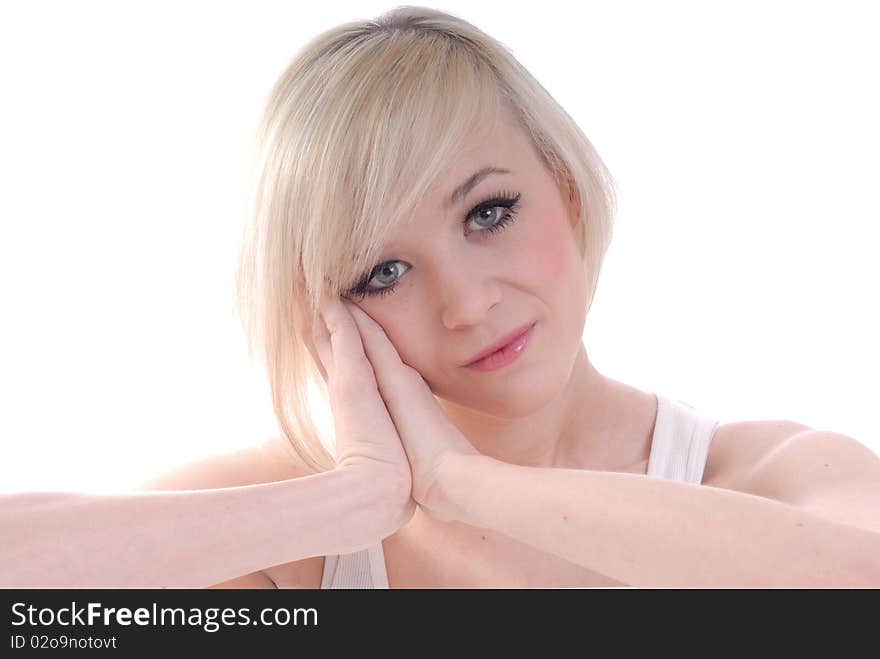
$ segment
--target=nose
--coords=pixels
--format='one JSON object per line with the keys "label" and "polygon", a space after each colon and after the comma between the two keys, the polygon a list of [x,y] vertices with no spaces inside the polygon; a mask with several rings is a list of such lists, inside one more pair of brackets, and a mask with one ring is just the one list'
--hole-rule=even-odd
{"label": "nose", "polygon": [[441,306],[441,316],[444,326],[450,330],[482,324],[490,310],[501,301],[502,292],[496,277],[488,264],[478,258],[469,263],[459,260],[456,266],[448,266],[437,278],[437,299]]}

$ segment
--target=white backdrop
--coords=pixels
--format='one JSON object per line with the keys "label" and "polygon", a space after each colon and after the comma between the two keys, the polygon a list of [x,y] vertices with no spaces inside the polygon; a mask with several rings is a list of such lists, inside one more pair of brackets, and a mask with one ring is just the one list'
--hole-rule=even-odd
{"label": "white backdrop", "polygon": [[[1,489],[122,489],[180,462],[264,440],[277,432],[263,376],[248,364],[244,339],[232,313],[233,272],[244,215],[250,142],[262,99],[303,41],[340,22],[375,16],[395,5],[372,2],[295,3],[250,1],[233,3],[18,2],[0,8],[0,177],[0,267],[3,307],[0,343],[0,478]],[[517,4],[468,1],[432,5],[468,19],[506,44],[583,127],[619,183],[620,205],[613,241],[585,332],[587,350],[600,371],[616,379],[684,401],[721,420],[784,418],[848,434],[880,453],[876,375],[880,369],[877,241],[880,152],[877,22],[868,3],[541,2],[540,11]]]}

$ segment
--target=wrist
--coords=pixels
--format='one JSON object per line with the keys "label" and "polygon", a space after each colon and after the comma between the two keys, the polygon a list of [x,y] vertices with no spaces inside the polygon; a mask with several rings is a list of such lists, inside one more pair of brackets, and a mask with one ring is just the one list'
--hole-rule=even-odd
{"label": "wrist", "polygon": [[335,469],[348,478],[352,490],[358,493],[359,505],[357,518],[371,530],[369,535],[375,540],[387,537],[410,519],[415,509],[415,503],[411,497],[411,479],[409,474],[402,474],[394,470],[384,470],[359,466],[340,466]]}
{"label": "wrist", "polygon": [[436,472],[436,477],[427,501],[421,504],[432,515],[444,521],[455,521],[472,524],[476,521],[474,517],[475,507],[472,503],[491,479],[493,473],[506,464],[483,454],[471,454],[453,453],[444,457]]}

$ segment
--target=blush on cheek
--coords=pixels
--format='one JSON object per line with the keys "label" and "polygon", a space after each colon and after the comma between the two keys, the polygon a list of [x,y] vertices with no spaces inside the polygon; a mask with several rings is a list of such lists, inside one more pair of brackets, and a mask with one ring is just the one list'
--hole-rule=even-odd
{"label": "blush on cheek", "polygon": [[559,281],[570,273],[573,257],[576,253],[576,246],[574,242],[574,237],[564,220],[554,221],[548,214],[543,221],[535,223],[539,230],[532,232],[528,239],[528,251],[534,268],[533,272],[541,272],[548,280]]}

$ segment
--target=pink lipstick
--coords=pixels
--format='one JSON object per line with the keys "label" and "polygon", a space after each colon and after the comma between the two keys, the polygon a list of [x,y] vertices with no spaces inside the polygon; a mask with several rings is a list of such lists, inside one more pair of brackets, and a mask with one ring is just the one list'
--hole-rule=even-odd
{"label": "pink lipstick", "polygon": [[490,371],[499,369],[515,361],[524,351],[531,340],[536,322],[517,331],[510,339],[505,338],[501,341],[507,341],[497,348],[492,347],[481,352],[484,356],[465,365],[469,368],[480,371]]}

